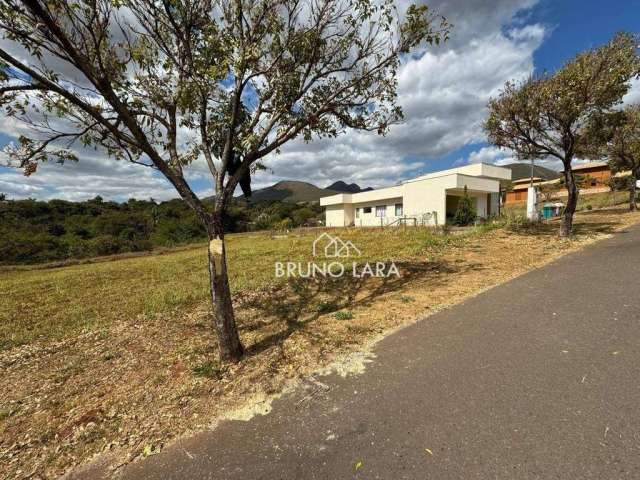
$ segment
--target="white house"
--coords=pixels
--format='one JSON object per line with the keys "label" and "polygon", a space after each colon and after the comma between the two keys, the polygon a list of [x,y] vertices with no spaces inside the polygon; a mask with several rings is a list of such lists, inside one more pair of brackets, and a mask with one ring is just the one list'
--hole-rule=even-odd
{"label": "white house", "polygon": [[469,194],[475,204],[478,216],[485,218],[498,213],[499,203],[500,180],[511,180],[511,169],[483,163],[478,163],[429,174],[405,182],[400,185],[352,194],[345,193],[321,198],[319,203],[325,207],[326,226],[334,227],[355,226],[382,226],[405,223],[409,224],[432,225],[442,224],[455,213],[459,201],[466,185]]}

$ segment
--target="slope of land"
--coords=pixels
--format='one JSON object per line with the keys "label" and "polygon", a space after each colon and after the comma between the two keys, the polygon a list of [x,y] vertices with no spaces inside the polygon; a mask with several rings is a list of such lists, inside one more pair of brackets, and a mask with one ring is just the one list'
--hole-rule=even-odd
{"label": "slope of land", "polygon": [[355,243],[364,254],[357,262],[395,261],[401,277],[279,280],[274,275],[274,261],[311,262],[315,232],[275,235],[229,235],[230,276],[241,337],[247,348],[246,358],[237,365],[220,366],[207,298],[206,247],[199,245],[173,253],[49,269],[19,269],[2,271],[0,283],[4,298],[0,305],[0,366],[6,388],[0,392],[0,477],[54,477],[102,452],[118,463],[155,453],[177,436],[206,428],[240,408],[250,406],[244,412],[268,411],[270,398],[295,380],[363,348],[389,331],[452,304],[640,220],[640,214],[617,210],[582,212],[576,219],[577,236],[568,241],[556,237],[557,223],[534,228],[516,220],[469,230],[461,235],[442,235],[425,228],[341,229],[340,236]]}
{"label": "slope of land", "polygon": [[[512,170],[512,181],[523,179],[531,177],[531,165],[528,163],[515,163],[501,166]],[[560,172],[537,165],[534,165],[534,177],[541,178],[545,180],[552,180],[560,177],[561,176]]]}

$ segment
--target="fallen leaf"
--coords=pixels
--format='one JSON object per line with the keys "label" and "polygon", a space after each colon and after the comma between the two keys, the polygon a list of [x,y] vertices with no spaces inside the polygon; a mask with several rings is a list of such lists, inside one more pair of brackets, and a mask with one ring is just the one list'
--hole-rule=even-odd
{"label": "fallen leaf", "polygon": [[358,471],[361,467],[362,469],[363,463],[362,461],[358,461],[355,466],[355,471]]}
{"label": "fallen leaf", "polygon": [[432,456],[433,456],[433,453],[431,449],[427,448],[425,448],[425,452]]}

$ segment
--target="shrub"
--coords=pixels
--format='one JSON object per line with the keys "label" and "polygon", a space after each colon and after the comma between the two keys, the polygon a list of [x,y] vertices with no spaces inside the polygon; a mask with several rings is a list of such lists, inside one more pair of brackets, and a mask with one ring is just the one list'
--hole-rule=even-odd
{"label": "shrub", "polygon": [[218,378],[221,372],[219,363],[214,361],[208,361],[201,364],[197,365],[192,368],[192,372],[197,376],[211,378]]}
{"label": "shrub", "polygon": [[348,311],[339,311],[334,314],[334,317],[338,320],[349,320],[353,319],[354,316],[352,312]]}
{"label": "shrub", "polygon": [[472,200],[469,196],[467,191],[467,187],[465,185],[463,195],[458,204],[456,212],[453,219],[453,224],[460,226],[464,226],[471,225],[476,219],[477,213],[473,205]]}

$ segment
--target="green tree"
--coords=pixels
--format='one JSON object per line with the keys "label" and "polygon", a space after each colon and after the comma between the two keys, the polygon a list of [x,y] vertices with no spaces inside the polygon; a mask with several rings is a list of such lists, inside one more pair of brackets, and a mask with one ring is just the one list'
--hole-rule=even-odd
{"label": "green tree", "polygon": [[637,210],[637,183],[640,178],[640,105],[631,105],[620,111],[597,120],[592,127],[594,133],[593,137],[598,144],[595,150],[597,157],[607,158],[612,172],[617,174],[630,172],[627,177],[613,177],[609,185],[616,189],[629,189],[629,207],[631,211]]}
{"label": "green tree", "polygon": [[578,189],[572,167],[572,160],[578,156],[587,156],[591,147],[586,128],[593,116],[609,111],[621,102],[623,96],[630,89],[630,80],[640,72],[640,63],[636,54],[638,41],[634,35],[620,34],[604,46],[579,54],[553,75],[531,78],[521,83],[508,82],[499,96],[489,102],[490,115],[484,126],[490,142],[497,146],[512,149],[520,159],[526,160],[551,157],[561,160],[564,167],[564,180],[568,193],[567,203],[562,219],[559,235],[566,236],[572,233],[573,216],[577,205]]}
{"label": "green tree", "polygon": [[[347,128],[385,133],[403,115],[396,101],[396,73],[402,55],[424,42],[437,44],[448,35],[447,21],[436,22],[426,6],[409,6],[401,22],[393,1],[353,0],[164,0],[56,0],[1,0],[0,5],[0,28],[6,39],[22,47],[19,55],[0,48],[0,103],[6,114],[33,126],[33,135],[20,137],[18,145],[8,150],[12,163],[31,175],[43,161],[65,162],[78,160],[68,145],[74,141],[103,148],[112,158],[136,163],[160,171],[197,215],[208,235],[211,296],[222,361],[237,361],[243,352],[234,317],[228,279],[224,239],[224,215],[238,184],[249,195],[250,177],[262,159],[295,138],[336,137]],[[185,179],[186,166],[202,157],[210,172],[215,194],[213,209],[207,208]]]}
{"label": "green tree", "polygon": [[467,187],[465,184],[463,195],[460,199],[458,203],[456,211],[452,222],[456,225],[463,226],[472,225],[470,224],[474,223],[477,217],[477,213],[472,200],[468,194]]}

